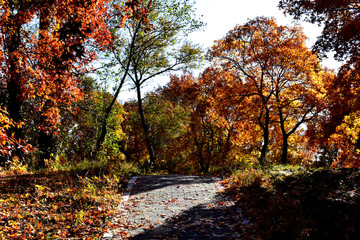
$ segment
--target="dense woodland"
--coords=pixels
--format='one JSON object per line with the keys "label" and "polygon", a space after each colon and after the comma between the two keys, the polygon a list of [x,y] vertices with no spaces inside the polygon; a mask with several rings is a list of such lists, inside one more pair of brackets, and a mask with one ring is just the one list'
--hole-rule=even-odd
{"label": "dense woodland", "polygon": [[[212,47],[206,50],[187,40],[187,35],[206,26],[196,14],[193,1],[178,0],[4,0],[0,3],[0,154],[1,176],[52,172],[60,178],[64,171],[91,169],[116,177],[134,174],[158,173],[167,174],[212,174],[232,177],[233,191],[247,182],[258,183],[252,171],[265,171],[276,166],[288,168],[316,169],[320,167],[330,171],[345,168],[357,169],[360,165],[360,107],[359,64],[360,38],[359,31],[360,1],[292,0],[281,0],[278,7],[295,19],[321,25],[324,29],[312,49],[306,46],[306,37],[298,24],[279,25],[273,17],[258,17],[236,26],[221,39],[215,39]],[[338,69],[326,69],[321,62],[329,53],[335,53],[335,58],[344,64]],[[169,82],[151,93],[143,89],[160,76],[168,76]],[[134,100],[122,103],[118,99],[128,85],[135,91]],[[46,188],[36,184],[37,197],[43,196]],[[75,182],[88,187],[96,180],[84,180]],[[17,229],[7,221],[7,231],[15,233]],[[244,171],[250,171],[251,175],[242,175]],[[23,188],[22,194],[32,190]]]}

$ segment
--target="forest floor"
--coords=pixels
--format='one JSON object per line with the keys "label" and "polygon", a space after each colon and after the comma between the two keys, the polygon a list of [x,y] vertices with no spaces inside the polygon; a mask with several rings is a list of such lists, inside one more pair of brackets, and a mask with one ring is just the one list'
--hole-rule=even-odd
{"label": "forest floor", "polygon": [[298,172],[291,169],[269,170],[244,169],[221,181],[211,177],[169,175],[165,176],[140,176],[136,181],[128,201],[124,201],[123,194],[128,182],[126,177],[120,178],[95,170],[46,172],[35,174],[14,174],[10,176],[0,176],[0,239],[100,239],[106,237],[105,239],[360,239],[360,169],[314,170],[303,170]]}
{"label": "forest floor", "polygon": [[75,171],[63,171],[45,172],[34,174],[21,174],[15,173],[9,176],[0,176],[0,239],[100,239],[106,229],[109,219],[113,218],[114,210],[113,206],[119,205],[124,188],[127,184],[127,179],[120,179],[115,176],[110,176],[105,174],[99,170],[79,170]]}

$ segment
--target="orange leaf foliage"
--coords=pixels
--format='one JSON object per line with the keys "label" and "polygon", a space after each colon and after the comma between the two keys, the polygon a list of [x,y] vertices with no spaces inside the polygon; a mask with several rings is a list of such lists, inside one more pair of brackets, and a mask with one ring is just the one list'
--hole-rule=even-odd
{"label": "orange leaf foliage", "polygon": [[[96,52],[84,45],[88,44],[97,45],[101,47],[112,45],[112,38],[105,21],[110,16],[107,8],[108,0],[58,0],[30,1],[24,0],[18,1],[4,0],[0,6],[0,61],[4,64],[0,65],[0,73],[3,77],[0,83],[4,94],[8,96],[7,102],[2,102],[10,117],[16,122],[22,121],[25,102],[29,111],[35,111],[39,115],[40,121],[37,128],[43,132],[49,133],[57,131],[61,120],[60,107],[66,106],[82,97],[79,76],[86,72],[88,64],[96,58]],[[132,14],[145,13],[143,8],[135,7],[122,8],[121,11],[124,21]],[[20,130],[15,130],[16,137],[20,137]],[[128,3],[138,2],[129,0]],[[146,18],[143,14],[141,17]]]}

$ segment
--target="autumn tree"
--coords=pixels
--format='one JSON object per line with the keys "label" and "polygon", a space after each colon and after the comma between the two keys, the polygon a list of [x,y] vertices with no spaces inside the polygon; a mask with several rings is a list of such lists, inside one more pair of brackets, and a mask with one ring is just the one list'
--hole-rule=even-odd
{"label": "autumn tree", "polygon": [[[7,156],[13,155],[13,151],[14,153],[17,149],[17,148],[21,150],[22,152],[26,152],[28,153],[33,151],[34,150],[32,146],[24,141],[23,139],[16,139],[13,135],[9,135],[7,131],[11,128],[21,128],[21,126],[16,126],[16,124],[10,117],[9,119],[8,113],[0,108],[0,155],[1,159],[7,160]],[[4,166],[6,162],[1,160],[0,165]]]}
{"label": "autumn tree", "polygon": [[129,79],[136,91],[138,107],[138,111],[149,156],[151,166],[155,168],[155,155],[151,138],[149,133],[150,129],[144,112],[142,90],[143,86],[156,77],[165,73],[182,69],[188,67],[192,67],[198,63],[200,52],[199,48],[182,39],[187,34],[200,28],[203,24],[195,18],[193,4],[187,1],[169,0],[167,1],[144,1],[143,4],[148,6],[152,3],[148,10],[148,22],[149,28],[142,28],[143,22],[135,18],[130,19],[130,24],[126,25],[124,29],[114,31],[116,49],[115,47],[110,53],[114,63],[122,70],[121,74]]}
{"label": "autumn tree", "polygon": [[132,162],[141,165],[146,165],[146,161],[148,154],[146,144],[144,141],[143,132],[140,121],[139,115],[137,109],[137,102],[133,100],[134,101],[129,101],[124,104],[124,109],[126,113],[124,117],[124,120],[122,124],[122,128],[125,134],[124,138],[119,144],[119,148],[122,153],[125,157],[128,162]]}
{"label": "autumn tree", "polygon": [[322,116],[318,124],[308,129],[308,133],[319,147],[322,152],[327,153],[332,152],[331,159],[325,159],[329,164],[333,163],[333,166],[355,167],[359,166],[358,156],[360,133],[358,126],[359,106],[360,108],[359,87],[356,81],[354,82],[355,71],[347,71],[339,74],[328,83],[330,83],[327,87],[329,95],[328,101],[325,101],[325,107],[327,114]]}
{"label": "autumn tree", "polygon": [[[231,124],[227,125],[223,123],[224,119],[214,115],[213,102],[219,92],[217,92],[218,87],[213,77],[214,75],[211,70],[206,70],[198,77],[194,77],[192,74],[186,73],[181,76],[171,76],[171,81],[161,90],[162,96],[185,109],[189,115],[189,119],[183,122],[184,131],[169,145],[168,158],[183,158],[183,169],[187,168],[200,173],[208,173],[211,168],[223,168],[231,165],[227,162],[229,153],[231,150],[231,138],[233,134],[233,130]],[[231,117],[227,118],[230,122]]]}
{"label": "autumn tree", "polygon": [[[182,158],[184,149],[179,148],[175,150],[174,145],[179,145],[179,137],[184,135],[187,129],[187,125],[189,121],[189,112],[186,107],[168,98],[160,88],[153,92],[146,94],[143,101],[145,115],[148,116],[149,134],[153,141],[153,145],[155,156],[157,160],[157,168],[172,173],[179,173],[179,169],[183,169],[185,158]],[[125,120],[122,124],[125,136],[119,145],[121,151],[126,157],[128,161],[134,162],[146,168],[148,164],[148,153],[141,126],[140,117],[138,113],[136,100],[123,104],[126,111]]]}
{"label": "autumn tree", "polygon": [[359,62],[358,55],[359,47],[358,42],[360,38],[360,35],[358,31],[360,25],[359,21],[360,13],[360,4],[358,1],[344,0],[336,0],[332,1],[320,0],[281,0],[279,3],[279,7],[296,19],[301,19],[313,23],[317,23],[323,25],[323,31],[314,46],[314,49],[324,54],[335,50],[335,57],[340,60],[347,59],[351,62]]}
{"label": "autumn tree", "polygon": [[[2,62],[7,63],[1,65],[2,85],[1,89],[3,92],[2,107],[8,111],[10,119],[16,123],[9,130],[9,135],[14,134],[15,139],[19,139],[23,137],[21,133],[21,128],[17,126],[22,121],[21,112],[21,106],[24,100],[21,89],[25,87],[24,80],[30,75],[23,71],[27,68],[22,68],[21,63],[26,61],[25,56],[18,56],[23,43],[21,33],[21,28],[31,20],[27,19],[27,15],[35,14],[27,2],[18,1],[4,1],[1,6],[1,31],[0,39],[1,47],[1,57]],[[21,152],[17,151],[17,155],[21,155]]]}
{"label": "autumn tree", "polygon": [[[206,94],[208,104],[207,115],[208,121],[211,121],[213,126],[217,128],[218,148],[221,154],[217,154],[221,160],[220,163],[230,165],[236,164],[236,162],[247,164],[252,162],[258,150],[262,148],[261,142],[262,136],[257,124],[257,120],[249,110],[248,106],[252,104],[252,98],[247,93],[247,89],[238,81],[239,77],[238,71],[234,69],[228,69],[224,70],[221,66],[213,65],[204,70],[199,79],[199,83],[202,87],[203,91],[202,95]],[[268,141],[271,142],[271,136]]]}
{"label": "autumn tree", "polygon": [[[110,5],[111,11],[110,17],[107,21],[114,43],[106,48],[100,46],[98,49],[102,56],[99,60],[99,63],[103,66],[97,71],[97,75],[100,76],[100,80],[105,82],[105,85],[109,84],[109,78],[116,80],[112,83],[115,84],[113,97],[111,102],[104,109],[105,114],[101,122],[101,126],[98,139],[97,139],[95,147],[92,151],[95,159],[103,143],[107,134],[108,122],[111,117],[111,113],[119,95],[124,85],[131,65],[131,61],[133,57],[135,45],[135,38],[132,38],[127,47],[128,56],[124,59],[120,59],[118,52],[124,50],[120,48],[125,47],[119,43],[123,43],[124,39],[120,38],[117,34],[119,30],[119,24],[124,25],[124,19],[123,8],[131,8],[132,10],[131,14],[127,14],[125,18],[136,22],[135,33],[142,30],[143,31],[149,30],[151,27],[148,20],[148,10],[152,5],[152,1],[145,2],[139,1],[132,2],[119,0],[121,1],[111,1]],[[121,68],[117,67],[119,63],[121,63]],[[134,27],[133,22],[127,24],[129,24]],[[108,91],[107,87],[104,88]]]}
{"label": "autumn tree", "polygon": [[[318,24],[323,26],[323,32],[313,47],[317,51],[325,56],[330,52],[335,52],[335,58],[344,62],[337,75],[336,79],[329,90],[332,96],[332,100],[328,105],[329,117],[324,120],[323,124],[322,145],[328,145],[328,148],[338,147],[343,154],[341,154],[342,162],[347,161],[345,156],[349,156],[349,160],[345,165],[350,166],[352,162],[357,165],[356,160],[356,142],[359,142],[353,137],[359,135],[359,131],[354,127],[349,127],[349,119],[356,121],[354,117],[358,116],[359,108],[358,102],[360,90],[358,83],[359,75],[359,46],[358,42],[360,37],[358,29],[359,27],[360,5],[358,1],[334,1],[312,0],[305,1],[289,0],[284,0],[279,2],[279,7],[283,9],[285,13],[292,15],[295,19],[302,19],[309,22]],[[348,132],[343,130],[348,128]],[[348,145],[344,144],[346,141]]]}
{"label": "autumn tree", "polygon": [[305,45],[306,38],[299,27],[295,26],[290,27],[277,25],[274,19],[261,17],[252,20],[241,26],[236,26],[234,30],[229,32],[226,37],[216,42],[208,54],[209,59],[221,67],[223,71],[237,71],[237,84],[239,104],[243,101],[249,101],[243,104],[243,112],[262,132],[262,146],[260,150],[259,162],[264,165],[269,143],[271,130],[278,127],[281,131],[282,137],[282,149],[281,160],[283,164],[287,163],[288,153],[288,139],[293,134],[305,123],[315,117],[321,109],[317,107],[317,100],[323,96],[321,71],[317,57]]}
{"label": "autumn tree", "polygon": [[[4,0],[0,7],[0,30],[1,58],[4,63],[1,67],[2,85],[1,90],[4,97],[1,103],[15,124],[8,132],[9,136],[14,134],[15,139],[20,139],[25,137],[19,125],[22,122],[35,128],[39,135],[38,144],[40,148],[40,165],[43,166],[43,159],[49,157],[50,151],[46,142],[50,133],[56,133],[60,122],[59,107],[68,105],[81,96],[78,76],[85,72],[87,64],[96,58],[96,54],[89,48],[85,48],[85,43],[89,42],[107,45],[111,43],[111,37],[104,21],[107,13],[106,1],[79,1],[75,0],[63,1],[53,1],[41,0],[37,1],[17,0]],[[122,8],[124,20],[127,16],[126,12],[131,12],[133,8]],[[28,119],[34,115],[29,112],[35,112],[39,119]],[[18,152],[19,158],[22,153]]]}
{"label": "autumn tree", "polygon": [[[76,109],[76,111],[66,108],[61,108],[62,123],[59,127],[60,131],[59,132],[60,138],[56,143],[57,150],[56,153],[61,159],[66,160],[70,163],[75,164],[85,160],[92,160],[92,150],[98,138],[99,130],[104,113],[103,109],[113,100],[112,95],[108,92],[103,90],[97,82],[93,79],[85,76],[81,81],[81,85],[80,86],[84,94],[83,98],[76,101],[71,104],[71,108]],[[122,106],[119,102],[115,102],[113,109],[113,113],[107,123],[108,133],[105,139],[102,150],[98,154],[109,162],[119,157],[118,142],[124,137],[121,124],[123,120],[124,111]]]}

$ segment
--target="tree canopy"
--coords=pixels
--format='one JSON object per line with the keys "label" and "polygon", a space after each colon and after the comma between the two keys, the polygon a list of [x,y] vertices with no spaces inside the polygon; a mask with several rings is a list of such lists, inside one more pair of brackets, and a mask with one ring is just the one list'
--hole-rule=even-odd
{"label": "tree canopy", "polygon": [[[332,51],[335,52],[335,58],[344,62],[337,75],[336,79],[329,86],[329,93],[331,96],[331,100],[327,105],[329,116],[323,123],[322,134],[318,134],[322,140],[321,142],[331,149],[336,148],[339,150],[341,163],[347,166],[358,166],[357,155],[357,145],[359,137],[359,131],[356,126],[357,121],[355,116],[358,116],[359,108],[358,104],[360,93],[358,84],[359,74],[359,22],[360,6],[358,1],[334,1],[312,0],[306,1],[288,0],[284,0],[279,2],[279,7],[292,16],[297,19],[303,19],[312,23],[317,23],[323,26],[323,31],[314,46],[314,50],[324,55]],[[348,120],[351,119],[351,124]]]}
{"label": "tree canopy", "polygon": [[[0,58],[3,63],[0,69],[2,78],[1,85],[1,108],[9,113],[9,118],[15,123],[6,130],[7,134],[17,140],[22,139],[40,148],[40,158],[50,158],[49,140],[50,134],[57,134],[60,121],[60,108],[70,106],[72,102],[82,97],[79,76],[87,71],[88,64],[96,58],[96,52],[89,48],[85,48],[85,44],[90,42],[105,46],[111,44],[112,39],[105,22],[108,14],[107,1],[79,1],[75,0],[63,1],[50,1],[4,0],[0,7],[0,41],[1,47]],[[131,1],[127,1],[127,4],[121,10],[123,22],[140,8]],[[15,146],[17,156],[22,158],[22,152]],[[3,144],[5,148],[10,146],[7,144]],[[19,127],[24,123],[24,128]]]}
{"label": "tree canopy", "polygon": [[264,18],[256,18],[241,26],[236,26],[234,30],[230,31],[225,38],[216,42],[209,52],[209,59],[214,61],[216,65],[220,67],[221,72],[233,71],[235,76],[231,81],[236,81],[237,94],[234,95],[242,106],[243,112],[248,115],[248,122],[261,129],[262,143],[260,162],[264,162],[270,139],[276,136],[270,136],[270,129],[278,128],[282,136],[282,148],[281,163],[287,163],[288,141],[290,136],[299,130],[300,126],[315,117],[321,110],[319,101],[322,101],[325,92],[322,86],[323,80],[318,58],[305,45],[306,36],[301,31],[299,27],[278,26],[274,19]]}

